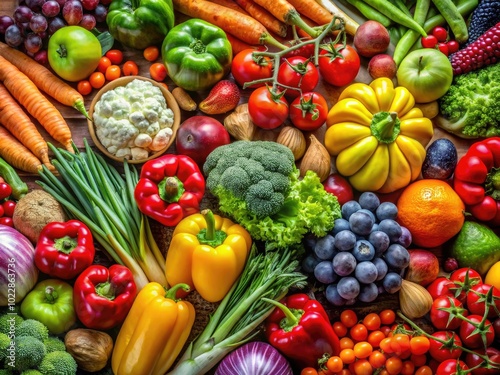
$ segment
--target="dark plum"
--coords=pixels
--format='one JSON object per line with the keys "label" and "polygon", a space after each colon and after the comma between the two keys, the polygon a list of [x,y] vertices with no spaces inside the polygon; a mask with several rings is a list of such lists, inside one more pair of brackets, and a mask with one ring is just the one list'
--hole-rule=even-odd
{"label": "dark plum", "polygon": [[422,167],[422,176],[426,179],[435,179],[446,180],[451,177],[454,172],[457,162],[458,157],[457,154],[457,150],[453,142],[445,138],[437,139],[429,145],[426,151],[426,155]]}

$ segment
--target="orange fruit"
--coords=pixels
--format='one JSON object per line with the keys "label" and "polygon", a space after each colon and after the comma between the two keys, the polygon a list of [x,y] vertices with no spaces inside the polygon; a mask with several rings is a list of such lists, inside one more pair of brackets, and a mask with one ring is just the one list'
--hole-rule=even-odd
{"label": "orange fruit", "polygon": [[398,212],[398,222],[409,230],[412,236],[412,240],[415,245],[428,248],[440,246],[457,234],[461,229],[465,219],[464,212],[465,208],[464,204],[458,195],[449,184],[441,180],[433,179],[424,179],[413,182],[404,189],[397,202]]}

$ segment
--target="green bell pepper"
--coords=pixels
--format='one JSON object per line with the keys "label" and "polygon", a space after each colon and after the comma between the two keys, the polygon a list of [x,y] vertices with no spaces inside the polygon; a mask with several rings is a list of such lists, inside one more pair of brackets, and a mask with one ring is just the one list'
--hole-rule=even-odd
{"label": "green bell pepper", "polygon": [[172,0],[113,0],[109,6],[106,22],[110,33],[114,38],[126,46],[138,49],[144,49],[149,46],[162,42],[169,31],[174,25],[175,18]]}
{"label": "green bell pepper", "polygon": [[50,333],[55,335],[63,333],[69,330],[76,321],[76,315],[73,303],[73,287],[68,283],[58,279],[47,279],[38,283],[33,289],[23,300],[21,304],[21,314],[27,319],[35,319],[46,325]]}
{"label": "green bell pepper", "polygon": [[171,79],[178,86],[190,91],[196,91],[208,89],[223,78],[229,72],[232,61],[232,47],[224,31],[218,27],[201,19],[192,18],[176,26],[167,34],[162,45],[162,58]]}

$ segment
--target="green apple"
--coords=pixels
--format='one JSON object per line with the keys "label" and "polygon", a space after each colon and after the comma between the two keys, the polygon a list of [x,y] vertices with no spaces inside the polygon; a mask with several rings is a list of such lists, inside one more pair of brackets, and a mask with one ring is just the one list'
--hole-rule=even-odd
{"label": "green apple", "polygon": [[403,59],[398,69],[397,74],[398,85],[407,88],[414,97],[417,103],[427,103],[438,99],[448,91],[453,79],[453,72],[451,64],[447,56],[437,49],[423,48],[411,52]]}

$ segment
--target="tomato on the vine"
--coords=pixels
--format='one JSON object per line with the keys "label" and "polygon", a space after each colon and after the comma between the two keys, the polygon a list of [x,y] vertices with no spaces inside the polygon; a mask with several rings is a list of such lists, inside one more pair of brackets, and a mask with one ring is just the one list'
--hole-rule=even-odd
{"label": "tomato on the vine", "polygon": [[14,226],[12,217],[4,216],[2,217],[0,217],[0,224],[12,227]]}
{"label": "tomato on the vine", "polygon": [[[314,47],[315,49],[314,43],[308,43],[290,51],[285,54],[284,58],[289,58],[297,56],[299,56],[307,58],[314,56]],[[293,47],[296,46],[301,43],[305,42],[305,40],[301,39],[294,39],[285,42],[285,46],[289,47]]]}
{"label": "tomato on the vine", "polygon": [[6,200],[2,205],[3,211],[5,216],[12,217],[14,213],[16,205],[16,202],[12,200]]}
{"label": "tomato on the vine", "polygon": [[432,283],[427,286],[427,290],[430,294],[434,300],[441,296],[453,296],[453,292],[451,288],[455,288],[455,284],[449,279],[445,277],[437,277]]}
{"label": "tomato on the vine", "polygon": [[435,375],[456,375],[463,374],[467,373],[460,370],[467,370],[470,368],[463,361],[455,359],[448,359],[439,364]]}
{"label": "tomato on the vine", "polygon": [[495,334],[493,326],[487,318],[483,320],[483,316],[473,314],[466,317],[468,319],[462,321],[459,329],[459,335],[465,347],[472,349],[480,348],[491,345],[494,342]]}
{"label": "tomato on the vine", "polygon": [[[248,82],[262,79],[271,78],[273,73],[273,62],[270,57],[255,55],[254,52],[259,52],[253,49],[245,49],[235,55],[232,61],[231,68],[231,72],[236,82],[241,86]],[[263,82],[254,84],[247,87],[254,88],[261,87],[266,84]]]}
{"label": "tomato on the vine", "polygon": [[294,126],[303,131],[313,131],[318,129],[325,123],[328,113],[328,106],[326,100],[321,94],[314,92],[307,92],[294,99],[290,106],[290,119]]}
{"label": "tomato on the vine", "polygon": [[283,96],[283,92],[277,92],[271,87],[264,86],[256,89],[252,92],[248,100],[248,111],[251,121],[257,126],[264,129],[273,129],[283,124],[288,117],[289,113],[288,103]]}
{"label": "tomato on the vine", "polygon": [[464,303],[466,301],[467,291],[475,285],[482,284],[483,282],[482,278],[478,272],[473,269],[466,267],[462,267],[452,272],[450,276],[450,281],[452,281],[455,285],[451,288],[451,292],[455,294],[455,297],[459,300]]}
{"label": "tomato on the vine", "polygon": [[278,67],[277,80],[278,84],[282,85],[286,88],[285,95],[290,98],[298,97],[302,93],[313,91],[319,81],[319,74],[318,70],[311,60],[301,56],[293,56],[295,57],[288,58]]}
{"label": "tomato on the vine", "polygon": [[2,200],[9,197],[11,195],[12,191],[12,189],[10,185],[4,182],[1,182],[0,185],[0,200]]}
{"label": "tomato on the vine", "polygon": [[430,319],[435,328],[441,330],[445,330],[447,329],[452,330],[457,329],[460,325],[462,321],[457,315],[457,313],[464,313],[463,304],[457,299],[453,297],[445,295],[446,296],[440,296],[435,299],[432,304],[430,312]]}
{"label": "tomato on the vine", "polygon": [[[472,287],[467,293],[466,302],[469,313],[478,315],[483,316],[485,312],[487,305],[489,309],[487,317],[492,318],[498,315],[498,311],[500,311],[500,290],[495,287],[488,284],[479,284]],[[488,297],[488,293],[491,293],[490,297]]]}
{"label": "tomato on the vine", "polygon": [[[465,361],[469,368],[474,368],[473,375],[491,375],[498,374],[500,370],[500,350],[496,348],[492,347],[487,347],[486,350],[483,348],[476,349],[475,351],[466,354]],[[486,355],[490,363],[490,368],[486,368],[486,361],[480,355]],[[493,368],[492,364],[493,365],[497,368]]]}
{"label": "tomato on the vine", "polygon": [[319,71],[324,80],[335,86],[344,86],[351,83],[356,77],[360,69],[361,63],[360,58],[356,50],[352,47],[348,45],[338,44],[334,45],[331,43],[321,50],[318,60]]}
{"label": "tomato on the vine", "polygon": [[439,362],[449,359],[455,359],[459,358],[462,353],[462,349],[457,346],[462,346],[462,341],[456,333],[452,331],[438,331],[433,333],[434,337],[441,340],[446,341],[447,344],[444,344],[432,338],[429,339],[430,341],[429,353],[432,358]]}

